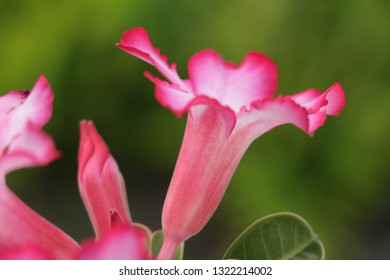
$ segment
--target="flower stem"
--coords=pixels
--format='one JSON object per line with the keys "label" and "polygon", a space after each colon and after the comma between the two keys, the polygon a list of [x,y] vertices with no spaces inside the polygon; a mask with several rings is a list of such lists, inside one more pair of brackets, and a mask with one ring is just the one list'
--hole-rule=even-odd
{"label": "flower stem", "polygon": [[172,260],[174,257],[176,251],[179,244],[180,243],[175,240],[173,240],[169,238],[165,238],[163,244],[163,245],[158,255],[157,259],[160,260]]}

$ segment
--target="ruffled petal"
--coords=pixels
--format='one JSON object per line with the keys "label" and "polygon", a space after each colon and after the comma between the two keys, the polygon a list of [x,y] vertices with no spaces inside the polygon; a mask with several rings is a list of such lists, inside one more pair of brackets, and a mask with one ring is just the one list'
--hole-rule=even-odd
{"label": "ruffled petal", "polygon": [[[10,92],[2,96],[0,96],[0,117],[2,120],[7,117],[7,115],[11,114],[13,110],[14,110],[21,106],[29,93],[29,91],[20,91],[16,90],[11,92]],[[1,124],[1,128],[3,124],[4,123]]]}
{"label": "ruffled petal", "polygon": [[27,123],[23,131],[14,137],[12,142],[8,144],[1,157],[0,158],[0,177],[12,171],[25,167],[46,165],[59,157],[60,153],[56,148],[54,141],[50,136],[31,123]]}
{"label": "ruffled petal", "polygon": [[[48,163],[59,155],[54,146],[49,136],[41,132],[41,128],[47,123],[51,116],[52,110],[53,94],[49,84],[44,76],[40,76],[31,92],[23,91],[15,91],[0,97],[0,116],[1,120],[0,127],[0,155],[1,159],[0,168],[0,172],[8,172],[16,168],[39,165]],[[11,150],[13,154],[24,154],[25,162],[19,165],[10,163],[10,167],[6,167],[8,159],[15,160],[9,156]],[[32,141],[39,146],[39,150],[27,142]],[[32,160],[26,160],[29,156]],[[46,159],[43,155],[47,155]]]}
{"label": "ruffled petal", "polygon": [[344,93],[344,91],[339,83],[335,83],[330,87],[323,93],[321,91],[314,89],[309,89],[303,92],[292,95],[285,97],[292,100],[301,106],[307,109],[309,113],[324,112],[328,115],[337,116],[345,105],[346,103]]}
{"label": "ruffled petal", "polygon": [[187,92],[181,90],[178,86],[174,84],[170,84],[157,78],[146,71],[145,76],[154,83],[156,87],[155,92],[155,96],[157,100],[162,106],[167,108],[171,110],[177,117],[181,117],[188,109],[188,104],[192,101],[195,96]]}
{"label": "ruffled petal", "polygon": [[320,113],[311,114],[308,116],[309,120],[309,128],[308,133],[309,135],[313,135],[315,131],[325,123],[327,116],[325,112],[318,112]]}
{"label": "ruffled petal", "polygon": [[346,104],[345,96],[344,91],[340,84],[338,83],[334,83],[330,88],[326,90],[324,94],[328,103],[325,107],[320,110],[326,112],[327,115],[335,116],[339,115],[339,114]]}
{"label": "ruffled petal", "polygon": [[0,127],[2,134],[5,133],[4,129],[12,136],[22,129],[26,123],[31,123],[41,128],[48,122],[52,114],[52,105],[54,97],[50,85],[44,76],[40,76],[31,91],[14,91],[0,97],[0,118],[3,120],[7,119],[10,122],[6,122],[9,126],[5,126],[3,121]]}
{"label": "ruffled petal", "polygon": [[309,123],[307,110],[290,99],[282,97],[279,97],[275,99],[262,101],[253,103],[250,110],[241,110],[238,116],[238,124],[233,133],[242,133],[249,134],[244,138],[248,138],[252,141],[263,134],[280,125],[290,123],[296,126],[309,134]]}
{"label": "ruffled petal", "polygon": [[56,259],[72,259],[79,249],[79,245],[65,233],[39,215],[26,205],[16,196],[10,191],[3,181],[0,185],[0,253],[5,253],[6,255],[16,248],[23,248],[32,246],[36,248],[40,248],[41,252],[50,252],[50,256]]}
{"label": "ruffled petal", "polygon": [[308,131],[309,135],[313,135],[316,130],[324,124],[326,119],[326,115],[337,116],[345,105],[346,103],[345,98],[344,91],[339,83],[335,83],[323,93],[315,89],[310,89],[303,92],[285,97],[293,101],[307,110],[309,114],[309,129]]}
{"label": "ruffled petal", "polygon": [[184,82],[182,81],[177,73],[175,64],[169,65],[167,59],[164,55],[160,54],[160,50],[154,47],[150,41],[148,33],[145,29],[141,28],[134,28],[125,32],[122,37],[121,42],[117,46],[126,52],[152,65],[163,75],[172,83],[178,86],[182,90],[190,92],[190,90]]}
{"label": "ruffled petal", "polygon": [[18,118],[27,120],[35,125],[39,127],[43,127],[50,119],[52,115],[53,104],[54,96],[52,92],[51,88],[48,82],[44,76],[40,76],[36,83],[23,104],[18,112],[19,115]]}
{"label": "ruffled petal", "polygon": [[253,52],[249,53],[239,67],[223,60],[222,56],[212,50],[205,50],[192,56],[189,62],[189,73],[190,79],[193,85],[194,92],[198,95],[205,95],[215,99],[222,104],[229,107],[237,113],[244,106],[249,107],[251,103],[257,100],[263,100],[272,97],[276,89],[277,83],[277,70],[276,66],[269,58],[262,54]]}
{"label": "ruffled petal", "polygon": [[310,113],[314,113],[318,112],[321,108],[325,107],[328,103],[326,99],[326,95],[324,94],[320,91],[316,89],[309,89],[302,92],[293,95],[287,96],[285,97],[292,100],[296,103],[303,107]]}
{"label": "ruffled petal", "polygon": [[80,124],[80,131],[81,135],[79,153],[79,168],[78,173],[79,189],[97,236],[99,238],[108,232],[111,228],[111,215],[114,210],[124,223],[131,224],[131,219],[127,201],[125,185],[123,177],[114,158],[110,154],[108,148],[104,141],[96,130],[92,122],[82,121]]}
{"label": "ruffled petal", "polygon": [[118,225],[113,227],[111,231],[107,233],[98,241],[92,239],[88,240],[82,244],[82,249],[76,259],[85,260],[143,260],[150,259],[150,255],[148,249],[148,233],[143,228],[132,226]]}

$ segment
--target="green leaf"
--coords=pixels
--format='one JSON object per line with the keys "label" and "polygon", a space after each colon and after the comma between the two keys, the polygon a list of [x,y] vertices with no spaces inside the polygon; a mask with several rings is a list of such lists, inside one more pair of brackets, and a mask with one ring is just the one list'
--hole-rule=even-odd
{"label": "green leaf", "polygon": [[[150,244],[152,252],[154,257],[157,257],[158,254],[161,249],[164,239],[164,235],[162,230],[158,230],[153,233]],[[184,249],[184,242],[182,242],[179,246],[175,254],[174,259],[175,260],[181,260],[183,259]]]}
{"label": "green leaf", "polygon": [[292,259],[299,260],[315,260],[324,259],[325,253],[323,245],[306,221],[298,215],[291,213],[277,213],[259,219],[250,226],[234,241],[225,254],[224,259],[235,259],[248,260],[252,259],[271,260],[288,260]]}

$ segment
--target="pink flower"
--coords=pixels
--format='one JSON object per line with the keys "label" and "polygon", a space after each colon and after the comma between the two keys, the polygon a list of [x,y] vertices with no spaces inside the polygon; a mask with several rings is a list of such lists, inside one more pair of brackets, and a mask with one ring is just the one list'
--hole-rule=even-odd
{"label": "pink flower", "polygon": [[58,158],[59,154],[51,137],[41,130],[51,117],[52,111],[53,93],[45,77],[41,76],[36,83],[31,92],[23,91],[13,91],[0,97],[0,259],[56,259],[89,258],[93,259],[146,258],[150,257],[147,246],[148,233],[143,227],[132,225],[127,205],[122,178],[114,160],[109,153],[107,148],[91,123],[81,123],[82,135],[80,150],[80,168],[79,177],[81,184],[80,189],[93,223],[97,236],[96,241],[89,241],[81,246],[69,236],[35,212],[20,200],[6,185],[6,175],[12,171],[22,168],[45,165]]}
{"label": "pink flower", "polygon": [[48,258],[66,259],[74,255],[79,249],[79,245],[72,239],[52,224],[37,214],[12,193],[6,184],[5,178],[7,173],[21,168],[45,165],[57,158],[59,154],[52,139],[46,133],[41,130],[51,117],[53,96],[49,85],[45,78],[41,75],[31,92],[13,91],[0,97],[0,254],[11,255],[8,249],[13,248],[22,255],[44,255]]}
{"label": "pink flower", "polygon": [[163,208],[162,221],[165,241],[158,258],[171,258],[178,244],[199,232],[209,220],[217,207],[242,156],[253,140],[280,125],[290,123],[311,135],[324,123],[327,115],[338,115],[345,104],[344,91],[337,82],[323,93],[315,89],[310,89],[291,96],[273,98],[277,82],[277,67],[266,55],[254,52],[249,52],[239,66],[224,61],[220,55],[212,50],[204,50],[191,57],[188,66],[189,80],[182,80],[177,73],[175,64],[169,65],[166,58],[151,44],[147,31],[141,28],[134,28],[124,33],[119,48],[154,66],[168,81],[164,81],[146,72],[145,74],[156,86],[155,94],[158,101],[165,107],[169,108],[177,117],[189,111],[184,139]]}

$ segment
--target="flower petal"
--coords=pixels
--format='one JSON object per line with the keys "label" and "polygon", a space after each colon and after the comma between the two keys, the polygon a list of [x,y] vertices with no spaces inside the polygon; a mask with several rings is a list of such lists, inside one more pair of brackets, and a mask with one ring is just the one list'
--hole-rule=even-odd
{"label": "flower petal", "polygon": [[345,105],[346,103],[344,93],[344,91],[339,83],[335,83],[323,93],[319,91],[314,89],[310,89],[303,92],[285,97],[286,98],[292,100],[296,103],[308,110],[309,116],[309,127],[308,131],[309,135],[313,135],[316,130],[325,123],[326,115],[337,116]]}
{"label": "flower petal", "polygon": [[261,101],[253,103],[250,110],[241,110],[238,116],[239,121],[233,133],[244,133],[240,130],[244,130],[249,135],[245,137],[252,141],[263,134],[280,125],[289,123],[293,124],[308,133],[309,133],[309,127],[308,112],[303,108],[290,99],[283,97],[278,97],[278,98],[270,100]]}
{"label": "flower petal", "polygon": [[140,227],[121,225],[116,225],[111,231],[107,233],[98,241],[92,239],[87,241],[82,244],[82,249],[77,258],[83,260],[143,260],[150,259],[150,255],[148,251],[148,236],[147,231]]}
{"label": "flower petal", "polygon": [[26,98],[29,93],[29,91],[20,91],[16,90],[11,92],[10,92],[0,97],[0,117],[2,120],[8,116],[11,112],[17,108],[22,105]]}
{"label": "flower petal", "polygon": [[0,158],[0,176],[4,176],[11,171],[26,167],[46,165],[56,159],[60,156],[60,152],[56,149],[55,144],[51,137],[47,134],[40,130],[40,128],[31,123],[27,123],[23,131],[16,135],[8,145]]}
{"label": "flower petal", "polygon": [[292,100],[303,107],[310,113],[314,113],[318,112],[321,108],[325,107],[328,103],[326,99],[326,95],[324,94],[320,91],[316,89],[309,89],[302,92],[293,95],[287,96],[285,97]]}
{"label": "flower petal", "polygon": [[[46,164],[60,155],[55,148],[54,142],[45,134],[41,130],[42,126],[46,124],[51,117],[52,111],[53,94],[49,84],[44,76],[40,76],[31,92],[18,91],[14,91],[0,97],[0,171],[3,175],[17,168]],[[15,159],[18,161],[23,157],[25,161],[15,164]],[[17,155],[17,159],[10,156],[11,153]],[[31,141],[40,146],[36,147],[29,142]]]}
{"label": "flower petal", "polygon": [[335,83],[330,87],[323,93],[315,89],[309,89],[303,92],[288,96],[286,98],[290,99],[308,110],[309,113],[324,112],[329,115],[337,116],[345,105],[345,98],[343,89],[339,83]]}
{"label": "flower petal", "polygon": [[308,134],[312,136],[317,129],[323,125],[324,125],[325,122],[327,117],[325,112],[318,112],[320,113],[311,114],[308,116],[309,120],[309,125]]}
{"label": "flower petal", "polygon": [[49,252],[52,257],[56,259],[71,259],[79,249],[78,244],[67,235],[55,226],[40,216],[26,205],[8,189],[4,182],[0,182],[0,253],[12,251],[16,247],[22,248],[26,246],[33,246],[45,252]]}
{"label": "flower petal", "polygon": [[160,54],[160,50],[154,47],[150,41],[148,33],[145,29],[141,28],[134,28],[125,32],[122,37],[121,42],[117,46],[126,52],[152,65],[163,75],[172,83],[176,85],[181,89],[185,91],[190,91],[186,84],[182,81],[177,73],[175,64],[169,65],[166,57]]}
{"label": "flower petal", "polygon": [[14,91],[0,97],[0,118],[3,120],[7,119],[10,122],[5,122],[9,125],[5,126],[3,121],[0,127],[2,134],[5,129],[11,134],[10,138],[19,131],[23,129],[24,125],[29,122],[41,128],[43,126],[48,122],[52,114],[52,105],[54,97],[50,85],[44,76],[40,76],[31,91]]}
{"label": "flower petal", "polygon": [[337,116],[339,114],[346,104],[345,96],[344,91],[340,84],[338,83],[334,83],[330,88],[326,90],[324,94],[328,103],[321,111],[325,111],[327,115]]}
{"label": "flower petal", "polygon": [[197,95],[205,95],[215,99],[225,106],[229,107],[237,113],[244,106],[249,107],[253,101],[266,99],[272,97],[276,89],[277,81],[277,69],[275,65],[269,58],[262,54],[253,52],[249,53],[239,67],[224,61],[220,55],[212,50],[206,50],[193,55],[189,62],[189,74],[194,90]]}
{"label": "flower petal", "polygon": [[81,135],[79,153],[79,169],[78,173],[79,189],[97,236],[99,238],[110,230],[111,226],[111,215],[114,210],[124,223],[131,224],[131,219],[127,201],[125,185],[124,180],[116,162],[109,152],[108,148],[101,137],[96,130],[92,122],[82,121],[80,124],[80,131]]}
{"label": "flower petal", "polygon": [[52,107],[54,96],[52,92],[51,88],[47,80],[44,76],[40,76],[36,83],[18,112],[20,115],[19,117],[24,119],[40,127],[46,124],[50,119],[52,115]]}
{"label": "flower petal", "polygon": [[178,86],[174,84],[170,84],[157,78],[153,76],[148,72],[144,74],[154,83],[156,87],[155,92],[155,96],[157,100],[163,106],[169,109],[178,117],[182,116],[188,109],[188,104],[193,100],[195,96],[187,92],[181,90]]}

